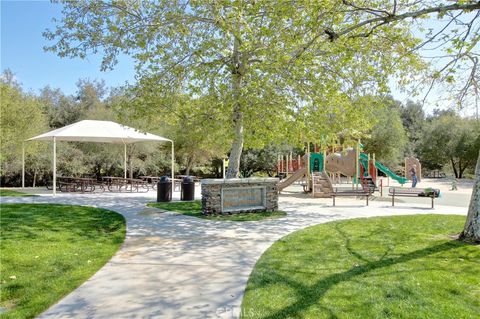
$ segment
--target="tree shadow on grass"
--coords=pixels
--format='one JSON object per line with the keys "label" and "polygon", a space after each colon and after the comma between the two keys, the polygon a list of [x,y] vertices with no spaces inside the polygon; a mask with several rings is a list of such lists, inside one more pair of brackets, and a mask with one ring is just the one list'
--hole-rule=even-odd
{"label": "tree shadow on grass", "polygon": [[55,204],[2,204],[2,227],[1,236],[3,240],[9,239],[13,240],[34,239],[40,236],[46,231],[56,233],[68,231],[71,236],[90,239],[94,239],[101,235],[116,232],[125,226],[125,220],[123,216],[115,212],[93,207],[61,205]]}
{"label": "tree shadow on grass", "polygon": [[466,244],[459,241],[450,241],[445,243],[421,249],[402,255],[398,257],[384,258],[377,261],[370,261],[363,265],[357,266],[343,272],[330,275],[322,279],[311,285],[302,284],[288,278],[277,273],[275,275],[275,282],[282,282],[293,288],[301,298],[292,304],[268,316],[264,317],[265,319],[284,318],[293,317],[299,313],[315,305],[319,306],[318,301],[333,287],[341,283],[353,280],[357,277],[361,276],[372,271],[402,263],[417,259],[464,246]]}

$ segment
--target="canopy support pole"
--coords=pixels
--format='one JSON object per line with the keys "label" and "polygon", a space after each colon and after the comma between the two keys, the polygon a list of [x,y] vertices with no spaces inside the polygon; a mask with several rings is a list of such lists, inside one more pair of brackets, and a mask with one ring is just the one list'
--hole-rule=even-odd
{"label": "canopy support pole", "polygon": [[[172,187],[174,184],[174,143],[172,139],[171,144],[172,142],[171,149],[171,173],[172,183]],[[173,191],[173,188],[172,189]]]}
{"label": "canopy support pole", "polygon": [[127,147],[125,142],[124,144],[124,177],[126,180],[127,176]]}
{"label": "canopy support pole", "polygon": [[22,189],[26,188],[25,187],[25,149],[24,142],[22,142]]}
{"label": "canopy support pole", "polygon": [[53,196],[56,196],[56,137],[54,137],[53,140]]}

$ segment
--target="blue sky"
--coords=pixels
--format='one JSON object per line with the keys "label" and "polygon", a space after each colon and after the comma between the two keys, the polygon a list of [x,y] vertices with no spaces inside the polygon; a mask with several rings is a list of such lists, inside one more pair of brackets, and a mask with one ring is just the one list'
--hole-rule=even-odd
{"label": "blue sky", "polygon": [[112,87],[124,84],[127,80],[131,84],[134,80],[134,69],[132,60],[126,56],[120,57],[119,63],[113,71],[104,72],[100,71],[101,56],[89,56],[86,60],[61,58],[53,53],[44,51],[43,47],[49,43],[43,38],[42,33],[45,29],[54,27],[52,17],[61,18],[61,5],[53,4],[48,1],[7,1],[1,0],[1,70],[10,69],[15,75],[16,79],[24,89],[36,92],[49,84],[53,88],[60,88],[65,94],[72,94],[76,92],[76,82],[80,79],[104,79],[107,85]]}
{"label": "blue sky", "polygon": [[[80,79],[104,79],[107,86],[112,87],[134,82],[134,62],[127,56],[119,56],[119,62],[112,71],[100,72],[101,55],[91,55],[85,60],[78,58],[73,59],[61,58],[53,53],[44,51],[43,47],[49,44],[47,40],[43,38],[42,33],[46,28],[54,29],[53,18],[61,19],[61,5],[44,0],[31,1],[9,0],[1,0],[1,72],[8,68],[13,72],[17,80],[25,90],[36,92],[48,85],[53,88],[60,88],[65,94],[72,94],[76,92],[76,82]],[[425,109],[429,114],[436,107],[443,107],[437,104],[439,92],[431,92],[426,102]],[[393,96],[404,103],[409,97],[407,93],[399,91],[391,80],[391,88]],[[423,95],[412,99],[421,99]]]}

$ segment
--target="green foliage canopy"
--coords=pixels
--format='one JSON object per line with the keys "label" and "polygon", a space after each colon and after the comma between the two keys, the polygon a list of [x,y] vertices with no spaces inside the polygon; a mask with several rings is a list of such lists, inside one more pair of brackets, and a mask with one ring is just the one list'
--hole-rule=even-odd
{"label": "green foliage canopy", "polygon": [[364,140],[365,148],[365,152],[375,154],[377,160],[384,162],[390,167],[394,167],[399,163],[401,163],[404,155],[405,147],[407,140],[406,134],[399,111],[396,109],[395,101],[390,98],[383,98],[380,103],[385,103],[383,107],[379,108],[374,112],[374,116],[372,119],[375,123],[370,133],[370,136]]}
{"label": "green foliage canopy", "polygon": [[[318,137],[318,133],[336,135],[338,126],[359,130],[368,129],[368,121],[363,120],[363,107],[354,103],[358,96],[386,89],[388,74],[409,74],[422,65],[419,58],[409,49],[419,43],[407,30],[407,24],[401,21],[387,27],[379,25],[374,36],[366,38],[348,37],[332,40],[328,30],[347,28],[358,24],[364,16],[357,10],[341,10],[338,1],[301,1],[296,3],[272,1],[161,1],[117,1],[113,3],[102,1],[63,1],[63,20],[58,22],[57,30],[45,32],[45,36],[53,42],[48,49],[66,57],[85,57],[91,52],[101,52],[103,56],[102,69],[112,68],[121,52],[135,57],[139,84],[142,92],[156,92],[147,96],[160,96],[165,100],[180,93],[195,96],[213,95],[222,103],[210,106],[212,110],[217,110],[228,116],[228,120],[222,123],[230,130],[231,143],[229,176],[237,175],[242,145],[258,147],[277,140],[287,140],[298,143]],[[158,112],[165,104],[157,102],[156,107],[140,108],[134,111],[141,113]],[[384,1],[377,0],[373,3],[381,7]],[[341,121],[331,120],[339,116]]]}
{"label": "green foliage canopy", "polygon": [[[1,164],[0,169],[0,175],[7,179],[14,178],[20,174],[22,169],[22,147],[25,140],[39,134],[43,133],[47,128],[47,118],[44,113],[42,106],[38,99],[34,96],[24,93],[18,85],[12,82],[7,83],[3,80],[0,84],[1,99],[0,108],[0,160]],[[45,155],[47,151],[46,145],[42,143],[25,143],[25,156],[27,165],[32,169],[46,169],[48,164],[48,156]]]}
{"label": "green foliage canopy", "polygon": [[445,164],[451,164],[456,178],[462,178],[465,170],[474,168],[480,148],[480,126],[476,120],[470,119],[471,120],[463,119],[456,115],[452,115],[447,113],[433,118],[425,125],[419,145],[419,150],[422,162],[428,167],[434,169],[442,168]]}

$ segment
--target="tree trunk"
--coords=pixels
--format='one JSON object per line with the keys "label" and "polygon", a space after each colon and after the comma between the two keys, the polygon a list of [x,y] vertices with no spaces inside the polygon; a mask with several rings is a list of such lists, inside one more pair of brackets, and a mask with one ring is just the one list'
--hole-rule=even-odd
{"label": "tree trunk", "polygon": [[36,180],[37,172],[38,171],[34,170],[33,181],[33,186],[35,189],[36,185]]}
{"label": "tree trunk", "polygon": [[243,133],[243,113],[235,109],[233,114],[235,126],[235,132],[234,141],[230,152],[228,169],[226,174],[226,178],[234,178],[238,177],[239,171],[241,154],[242,154],[244,138]]}
{"label": "tree trunk", "polygon": [[469,166],[467,165],[462,165],[462,161],[460,159],[459,164],[459,178],[463,178],[464,175],[463,174],[466,169]]}
{"label": "tree trunk", "polygon": [[480,153],[479,151],[475,172],[475,179],[471,198],[468,213],[466,222],[463,230],[460,235],[460,239],[469,242],[480,243]]}
{"label": "tree trunk", "polygon": [[456,178],[460,178],[459,177],[456,167],[456,163],[455,163],[453,158],[451,158],[451,162],[454,173]]}
{"label": "tree trunk", "polygon": [[194,154],[190,156],[189,157],[187,161],[187,163],[185,175],[190,175],[190,171],[194,163],[195,156]]}
{"label": "tree trunk", "polygon": [[232,87],[234,104],[232,118],[234,125],[234,138],[229,158],[229,163],[226,175],[226,178],[234,178],[238,177],[241,156],[243,148],[244,138],[243,111],[241,101],[241,94],[242,82],[244,74],[244,65],[241,60],[239,49],[240,44],[237,38],[234,39],[234,48],[232,68]]}
{"label": "tree trunk", "polygon": [[132,179],[133,179],[133,175],[132,160],[132,154],[128,154],[127,157],[127,169],[129,174],[129,178]]}

